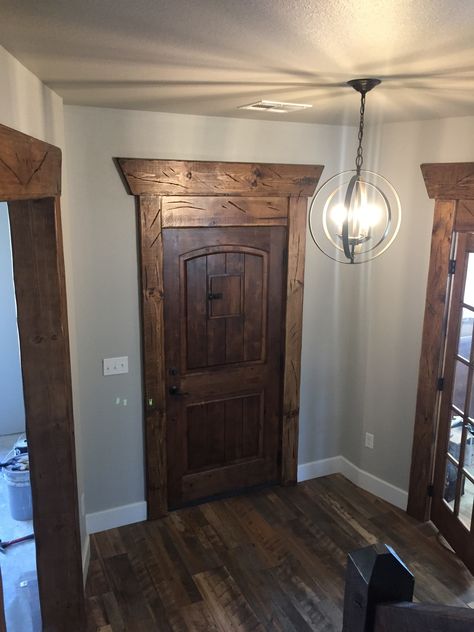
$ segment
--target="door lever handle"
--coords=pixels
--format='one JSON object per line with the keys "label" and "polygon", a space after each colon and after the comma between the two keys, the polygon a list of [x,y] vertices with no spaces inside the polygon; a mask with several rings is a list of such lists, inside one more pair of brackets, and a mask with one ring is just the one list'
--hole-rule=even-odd
{"label": "door lever handle", "polygon": [[189,393],[180,391],[179,387],[177,386],[171,386],[169,389],[169,394],[173,396],[185,396],[189,395]]}
{"label": "door lever handle", "polygon": [[223,294],[222,292],[218,293],[209,292],[208,295],[208,299],[211,300],[221,299],[223,298]]}

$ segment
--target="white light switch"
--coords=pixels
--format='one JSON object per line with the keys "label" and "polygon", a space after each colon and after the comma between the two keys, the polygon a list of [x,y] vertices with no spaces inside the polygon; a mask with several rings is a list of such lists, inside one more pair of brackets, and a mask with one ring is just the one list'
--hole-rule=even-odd
{"label": "white light switch", "polygon": [[103,360],[103,375],[105,376],[117,374],[128,373],[128,356],[123,356],[125,357],[107,358]]}

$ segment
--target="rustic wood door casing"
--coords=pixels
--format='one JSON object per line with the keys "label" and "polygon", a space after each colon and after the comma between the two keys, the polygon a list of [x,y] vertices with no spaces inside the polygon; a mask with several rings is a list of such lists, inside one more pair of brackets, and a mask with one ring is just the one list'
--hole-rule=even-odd
{"label": "rustic wood door casing", "polygon": [[[440,392],[438,388],[438,379],[444,376],[445,367],[444,354],[446,339],[444,332],[447,315],[447,302],[449,294],[449,270],[452,244],[455,233],[474,232],[474,163],[446,163],[422,165],[422,170],[427,190],[430,198],[435,198],[435,209],[428,280],[416,410],[408,507],[408,513],[421,520],[429,519],[431,515],[430,491],[433,481],[434,465],[440,408]],[[461,557],[463,551],[458,551]]]}
{"label": "rustic wood door casing", "polygon": [[[147,487],[148,515],[151,520],[165,514],[168,506],[168,488],[166,456],[168,377],[165,373],[164,324],[163,243],[165,229],[183,229],[199,227],[286,227],[286,278],[283,282],[284,305],[282,345],[281,452],[278,479],[282,484],[296,483],[302,310],[307,198],[313,194],[322,170],[322,166],[195,162],[129,159],[115,159],[129,193],[138,196],[138,209],[140,228],[145,399],[145,430],[147,445]],[[235,274],[224,275],[214,274],[212,293],[219,294],[219,284],[232,287],[235,294],[238,281]],[[147,358],[147,349],[153,349],[160,361],[151,364]],[[236,302],[223,308],[236,310]]]}
{"label": "rustic wood door casing", "polygon": [[203,497],[279,480],[277,465],[280,450],[282,326],[283,306],[283,281],[286,270],[285,251],[287,230],[283,227],[163,229],[165,309],[165,361],[167,376],[167,416],[168,474],[168,500],[172,507]]}
{"label": "rustic wood door casing", "polygon": [[85,625],[82,561],[77,490],[65,279],[62,242],[60,202],[61,182],[61,151],[56,147],[0,125],[0,200],[8,202],[11,235],[26,418],[26,429],[30,454],[31,485],[39,590],[43,630],[47,632],[83,632]]}

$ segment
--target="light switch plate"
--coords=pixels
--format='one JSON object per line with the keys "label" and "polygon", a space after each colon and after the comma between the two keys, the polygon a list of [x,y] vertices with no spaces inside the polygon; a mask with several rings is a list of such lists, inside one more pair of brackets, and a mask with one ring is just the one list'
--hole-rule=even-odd
{"label": "light switch plate", "polygon": [[122,357],[109,358],[103,359],[103,375],[105,376],[117,374],[128,373],[128,356]]}

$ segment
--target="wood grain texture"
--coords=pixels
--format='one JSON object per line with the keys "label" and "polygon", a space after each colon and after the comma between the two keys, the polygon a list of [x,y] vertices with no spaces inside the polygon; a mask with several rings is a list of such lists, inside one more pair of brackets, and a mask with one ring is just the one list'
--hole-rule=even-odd
{"label": "wood grain texture", "polygon": [[287,237],[285,228],[279,226],[251,227],[228,227],[163,229],[164,277],[164,304],[167,417],[168,503],[173,508],[216,494],[231,493],[252,486],[275,483],[279,477],[278,459],[281,442],[281,367],[285,269],[283,265]]}
{"label": "wood grain texture", "polygon": [[456,200],[470,200],[474,199],[474,162],[468,162],[466,163],[440,163],[422,164],[421,167],[422,172],[429,197],[433,199]]}
{"label": "wood grain texture", "polygon": [[262,196],[267,197],[312,196],[324,167],[316,165],[293,165],[188,161],[118,158],[115,160],[129,193],[133,195],[189,196],[200,195]]}
{"label": "wood grain texture", "polygon": [[167,510],[166,417],[163,301],[164,297],[163,280],[163,252],[160,198],[153,196],[140,196],[138,203],[140,234],[141,282],[142,294],[142,334],[144,373],[144,394],[147,490],[148,519],[155,519],[166,514]]}
{"label": "wood grain texture", "polygon": [[66,299],[60,218],[59,198],[45,198],[37,200],[9,202],[9,212],[12,240],[15,285],[28,440],[30,448],[30,464],[39,589],[44,632],[84,631],[84,620],[81,545],[79,531],[75,454]]}
{"label": "wood grain texture", "polygon": [[[87,583],[88,618],[92,630],[137,632],[148,622],[151,630],[170,632],[248,632],[262,629],[271,632],[341,632],[346,559],[350,551],[382,540],[393,547],[416,576],[415,599],[424,602],[440,602],[453,606],[464,606],[474,600],[474,580],[462,563],[439,544],[433,526],[419,524],[400,510],[356,487],[339,474],[305,482],[295,487],[279,487],[176,511],[159,521],[140,523],[93,535],[91,539],[91,566],[94,570]],[[130,575],[127,589],[124,585],[124,567]]]}
{"label": "wood grain texture", "polygon": [[249,197],[183,197],[179,197],[164,197],[162,201],[163,228],[173,227],[177,228],[185,227],[239,226],[255,225],[259,226],[274,225],[286,226],[287,222],[288,198],[262,197],[253,198]]}
{"label": "wood grain texture", "polygon": [[459,200],[457,204],[456,216],[455,221],[454,230],[461,232],[470,232],[474,231],[474,200]]}
{"label": "wood grain texture", "polygon": [[290,199],[288,223],[288,245],[287,290],[285,336],[284,384],[283,391],[282,446],[282,461],[281,480],[284,485],[295,484],[297,479],[298,438],[299,428],[299,406],[302,332],[302,319],[304,284],[305,246],[306,232],[307,198]]}
{"label": "wood grain texture", "polygon": [[436,430],[435,413],[437,398],[437,380],[439,375],[446,301],[449,259],[456,208],[456,201],[437,200],[435,206],[428,277],[421,353],[420,360],[412,455],[408,504],[407,513],[420,520],[428,520],[430,506],[428,494],[428,486],[431,482],[433,466],[435,434]]}
{"label": "wood grain texture", "polygon": [[400,603],[398,604],[384,604],[377,607],[375,619],[374,632],[472,632],[474,628],[474,610],[467,608],[459,608],[433,604]]}
{"label": "wood grain texture", "polygon": [[61,150],[54,146],[21,133],[5,126],[0,124],[0,200],[5,201],[53,197],[60,194],[61,186]]}

